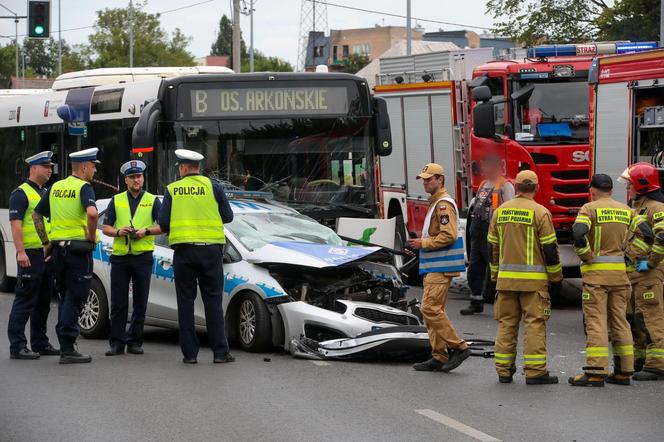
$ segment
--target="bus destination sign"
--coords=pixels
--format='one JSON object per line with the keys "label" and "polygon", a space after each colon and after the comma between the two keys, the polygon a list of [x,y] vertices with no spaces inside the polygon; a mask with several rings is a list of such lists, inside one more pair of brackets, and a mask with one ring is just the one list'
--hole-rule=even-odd
{"label": "bus destination sign", "polygon": [[277,88],[243,88],[221,89],[190,89],[191,109],[191,115],[198,118],[215,117],[230,117],[296,115],[345,115],[349,112],[347,89],[343,87],[281,87]]}

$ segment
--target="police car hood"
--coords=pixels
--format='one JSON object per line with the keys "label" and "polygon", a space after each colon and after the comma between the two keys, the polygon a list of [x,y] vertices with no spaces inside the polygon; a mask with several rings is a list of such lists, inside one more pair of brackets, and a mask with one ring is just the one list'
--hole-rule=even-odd
{"label": "police car hood", "polygon": [[363,247],[341,246],[303,242],[286,241],[282,242],[276,242],[268,244],[249,253],[246,260],[256,264],[278,264],[317,268],[336,267],[351,262],[360,260],[380,250],[380,247]]}

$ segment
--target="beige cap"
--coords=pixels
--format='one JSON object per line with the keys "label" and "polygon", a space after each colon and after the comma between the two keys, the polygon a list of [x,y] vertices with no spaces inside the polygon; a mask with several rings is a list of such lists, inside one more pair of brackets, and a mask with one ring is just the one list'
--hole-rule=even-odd
{"label": "beige cap", "polygon": [[421,173],[417,177],[417,179],[427,179],[437,175],[444,176],[444,170],[442,166],[436,163],[429,163],[422,168]]}
{"label": "beige cap", "polygon": [[517,183],[527,183],[538,184],[538,179],[537,175],[534,171],[528,170],[523,170],[517,174],[515,181]]}

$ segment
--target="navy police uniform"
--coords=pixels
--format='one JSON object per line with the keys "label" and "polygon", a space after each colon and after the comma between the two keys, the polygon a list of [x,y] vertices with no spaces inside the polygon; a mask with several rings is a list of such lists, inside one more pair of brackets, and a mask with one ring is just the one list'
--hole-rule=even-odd
{"label": "navy police uniform", "polygon": [[[60,363],[69,363],[90,362],[92,357],[79,354],[73,347],[79,334],[78,319],[89,294],[93,271],[93,262],[92,253],[95,243],[86,239],[87,223],[87,207],[96,206],[94,190],[88,182],[72,175],[55,183],[43,197],[35,209],[37,213],[51,219],[51,232],[50,237],[52,248],[51,254],[52,266],[56,281],[56,289],[60,295],[58,321],[56,328],[61,347],[61,356]],[[73,162],[98,162],[96,156],[99,148],[91,148],[68,155]]]}
{"label": "navy police uniform", "polygon": [[[214,362],[231,362],[235,359],[230,354],[224,328],[224,319],[222,306],[223,284],[223,245],[225,241],[222,225],[233,220],[233,212],[220,184],[197,173],[184,176],[166,188],[158,222],[163,233],[169,232],[169,243],[174,249],[173,265],[177,299],[180,343],[185,363],[195,363],[200,346],[195,332],[194,315],[194,304],[197,294],[197,284],[200,288],[205,311],[207,332],[214,355]],[[204,157],[199,153],[178,148],[175,152],[178,162],[198,164]]]}
{"label": "navy police uniform", "polygon": [[[135,198],[130,191],[115,195],[109,204],[105,216],[104,225],[120,229],[128,226],[126,219],[130,219],[131,227],[137,230],[146,229],[146,236],[139,240],[127,236],[116,238],[111,258],[111,329],[109,342],[111,349],[106,354],[110,356],[124,353],[125,344],[129,353],[142,354],[143,332],[153,265],[154,239],[147,238],[151,233],[149,228],[155,225],[161,208],[161,201],[143,190]],[[146,165],[141,161],[132,160],[121,166],[121,173],[125,176],[145,173]],[[130,282],[132,286],[132,314],[128,332],[126,329],[129,301],[128,302]],[[126,212],[118,215],[117,210]],[[140,205],[140,213],[136,212]]]}
{"label": "navy police uniform", "polygon": [[[36,233],[31,214],[39,200],[46,192],[45,188],[29,179],[11,193],[9,201],[9,221],[21,221],[22,237],[24,250],[30,261],[30,267],[22,267],[18,265],[17,281],[14,300],[9,317],[8,328],[8,335],[10,343],[10,354],[12,359],[36,359],[41,355],[59,355],[59,351],[51,345],[47,336],[47,320],[50,310],[50,304],[53,291],[52,277],[46,266],[42,245]],[[30,157],[25,160],[30,167],[38,165],[52,166],[51,158],[53,153],[49,151],[44,151]],[[33,352],[27,351],[27,340],[25,334],[25,325],[30,318],[30,345]]]}

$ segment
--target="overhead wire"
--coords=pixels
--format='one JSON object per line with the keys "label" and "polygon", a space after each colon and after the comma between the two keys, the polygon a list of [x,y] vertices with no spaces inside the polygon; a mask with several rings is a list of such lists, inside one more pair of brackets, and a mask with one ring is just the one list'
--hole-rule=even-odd
{"label": "overhead wire", "polygon": [[[310,2],[314,1],[317,3],[339,8],[375,14],[379,15],[406,19],[408,16],[399,14],[375,10],[328,2],[329,1],[315,0],[305,0]],[[490,30],[492,27],[487,27],[442,21],[430,19],[411,17],[412,20],[431,23],[455,26],[469,28],[484,30]]]}

